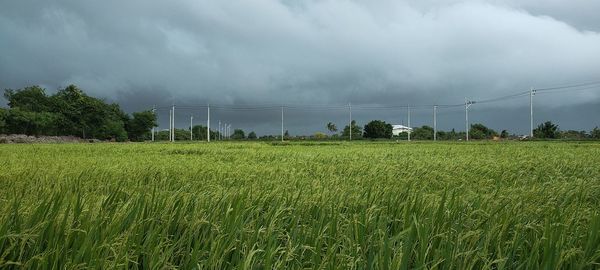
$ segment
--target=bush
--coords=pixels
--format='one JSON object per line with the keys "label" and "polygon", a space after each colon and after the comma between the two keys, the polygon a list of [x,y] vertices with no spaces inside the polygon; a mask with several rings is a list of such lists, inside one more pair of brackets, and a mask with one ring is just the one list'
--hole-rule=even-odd
{"label": "bush", "polygon": [[393,128],[392,125],[380,120],[374,120],[365,125],[364,128],[364,132],[363,137],[373,139],[378,138],[391,138],[393,133],[392,132]]}

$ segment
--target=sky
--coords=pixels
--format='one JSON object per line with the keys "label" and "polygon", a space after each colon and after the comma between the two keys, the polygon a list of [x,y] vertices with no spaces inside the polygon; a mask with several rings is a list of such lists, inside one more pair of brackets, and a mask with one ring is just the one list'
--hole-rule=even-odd
{"label": "sky", "polygon": [[[0,2],[0,88],[20,88],[31,85],[41,85],[49,93],[73,83],[91,95],[119,104],[127,112],[145,110],[157,105],[160,128],[167,128],[169,105],[176,104],[176,127],[187,128],[193,115],[195,124],[206,124],[206,104],[212,104],[211,127],[217,126],[218,121],[261,134],[279,134],[281,127],[280,105],[295,106],[284,110],[284,128],[294,135],[326,132],[326,123],[334,121],[341,129],[349,120],[348,104],[353,103],[352,116],[361,126],[374,119],[381,119],[393,124],[407,124],[407,108],[365,109],[371,107],[412,105],[411,126],[432,125],[432,104],[460,104],[468,100],[484,100],[519,93],[531,89],[600,81],[600,0],[542,0],[434,1],[430,0],[378,1],[281,0],[223,1],[184,0],[164,1],[83,1],[79,0],[47,1],[20,0]],[[534,123],[552,120],[563,129],[588,130],[600,125],[600,87],[578,91],[560,91],[534,96]],[[517,134],[527,134],[529,127],[529,95],[497,102],[475,104],[469,108],[470,123],[479,122],[495,129]],[[465,130],[464,107],[438,109],[438,129]],[[252,111],[226,109],[232,107],[253,107]],[[264,106],[276,106],[271,109],[255,109]]]}

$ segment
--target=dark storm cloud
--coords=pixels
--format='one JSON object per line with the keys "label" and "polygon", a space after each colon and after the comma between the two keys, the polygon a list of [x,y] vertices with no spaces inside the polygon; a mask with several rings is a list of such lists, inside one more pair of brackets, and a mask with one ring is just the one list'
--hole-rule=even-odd
{"label": "dark storm cloud", "polygon": [[[238,104],[370,104],[377,105],[406,104],[461,103],[466,98],[483,99],[506,95],[536,87],[600,79],[600,17],[595,13],[600,7],[596,1],[491,0],[487,1],[368,1],[196,1],[188,0],[161,2],[134,1],[5,1],[0,7],[0,88],[17,88],[38,83],[51,91],[74,82],[93,95],[120,103],[128,111],[146,109],[153,105]],[[536,98],[541,119],[556,119],[561,125],[579,129],[600,125],[597,117],[591,117],[588,111],[600,102],[600,89]],[[527,98],[478,107],[473,119],[497,128],[504,127],[524,134],[527,128]],[[280,115],[277,111],[228,112],[215,110],[215,116],[236,126],[265,133],[277,133]],[[345,111],[318,112],[292,111],[286,113],[286,122],[294,134],[323,131],[324,123],[335,120],[341,127],[346,120]],[[379,118],[397,123],[405,120],[405,111],[357,111],[355,115],[363,123],[370,119]],[[441,127],[463,129],[460,107],[457,113],[439,116],[448,118]],[[182,127],[193,113],[201,120],[204,109],[179,113],[177,121]],[[415,111],[415,124],[430,124],[430,110]],[[160,119],[168,119],[166,110]]]}

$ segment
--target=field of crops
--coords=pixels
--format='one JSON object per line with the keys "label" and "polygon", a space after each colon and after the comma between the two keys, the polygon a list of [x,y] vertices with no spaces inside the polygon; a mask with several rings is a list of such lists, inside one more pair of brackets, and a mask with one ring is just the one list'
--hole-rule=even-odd
{"label": "field of crops", "polygon": [[0,145],[0,268],[105,268],[296,269],[389,269],[412,268],[461,269],[516,269],[598,268],[600,261],[600,144],[532,142],[512,143],[341,143],[288,143],[108,144]]}

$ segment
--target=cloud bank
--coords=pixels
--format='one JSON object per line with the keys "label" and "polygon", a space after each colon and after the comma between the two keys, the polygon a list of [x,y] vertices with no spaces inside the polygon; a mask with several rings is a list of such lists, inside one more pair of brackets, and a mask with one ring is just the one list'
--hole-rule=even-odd
{"label": "cloud bank", "polygon": [[[446,1],[442,4],[437,1],[301,1],[208,1],[186,0],[164,2],[132,1],[24,1],[3,2],[0,14],[0,88],[17,88],[38,83],[51,91],[74,82],[91,94],[122,104],[126,110],[138,110],[173,104],[309,104],[338,105],[347,103],[381,105],[412,104],[452,104],[464,102],[464,98],[483,99],[512,94],[530,88],[600,79],[600,18],[594,11],[600,10],[600,2],[580,1]],[[536,118],[559,121],[563,128],[588,129],[598,124],[600,89],[571,93],[561,93],[536,97]],[[525,133],[528,127],[527,112],[528,99],[522,98],[474,108],[473,119],[494,127]],[[277,133],[279,112],[266,111],[247,113],[215,110],[215,116],[236,126],[265,133]],[[298,134],[323,130],[326,122],[337,121],[341,127],[347,117],[344,110],[327,112],[291,111],[287,113],[290,132]],[[355,112],[358,120],[383,119],[397,124],[407,117],[405,110]],[[440,117],[446,121],[440,127],[461,129],[464,124],[459,110]],[[204,110],[181,111],[177,121],[183,127],[191,113],[199,119],[204,117]],[[429,109],[414,113],[416,124],[430,124],[431,113]]]}

